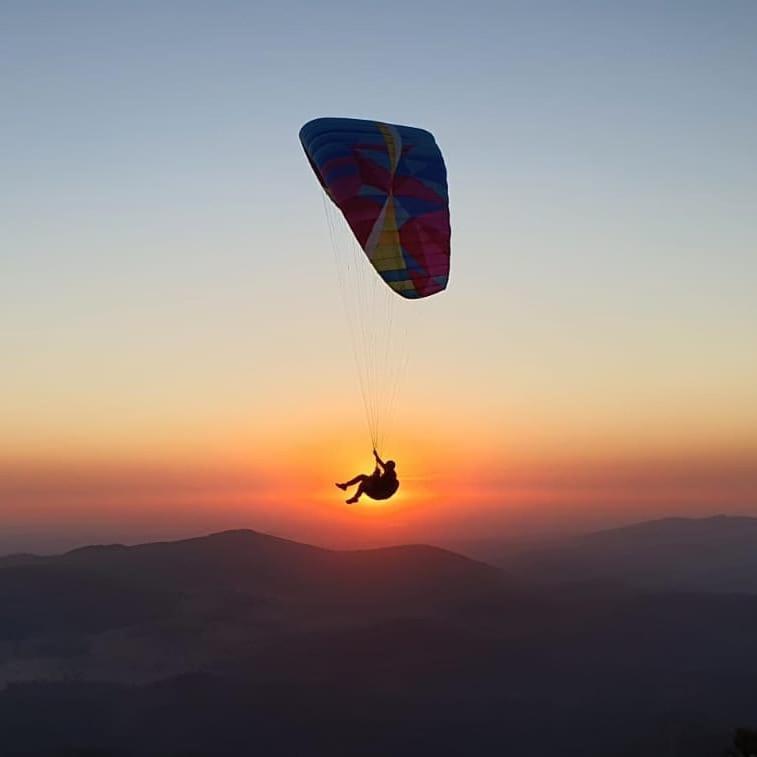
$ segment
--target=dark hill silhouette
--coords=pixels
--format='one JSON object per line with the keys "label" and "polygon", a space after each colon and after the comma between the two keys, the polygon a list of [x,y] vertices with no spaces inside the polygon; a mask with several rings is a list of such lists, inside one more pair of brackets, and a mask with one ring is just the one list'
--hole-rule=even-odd
{"label": "dark hill silhouette", "polygon": [[243,592],[260,596],[319,593],[335,597],[349,595],[356,599],[367,594],[416,600],[442,588],[448,597],[493,586],[501,580],[500,572],[492,567],[437,547],[422,545],[410,545],[368,550],[336,551],[304,544],[249,530],[235,530],[180,541],[151,543],[128,547],[118,545],[77,549],[49,561],[47,567],[74,566],[138,583],[189,594]]}
{"label": "dark hill silhouette", "polygon": [[505,555],[497,563],[518,575],[547,582],[604,582],[654,590],[757,593],[757,518],[726,516],[721,515],[707,518],[668,518],[587,534],[554,544],[515,551]]}
{"label": "dark hill silhouette", "polygon": [[0,562],[0,639],[19,639],[45,629],[99,632],[124,625],[173,617],[191,607],[192,611],[242,603],[260,604],[305,599],[309,603],[352,602],[374,605],[410,604],[416,608],[497,588],[501,580],[499,570],[436,547],[420,545],[357,551],[331,551],[244,529],[174,542],[162,542],[129,546],[118,545],[83,547],[58,556]]}
{"label": "dark hill silhouette", "polygon": [[[434,547],[414,546],[346,552],[327,550],[249,531],[234,531],[176,542],[88,547],[57,556],[0,562],[0,754],[33,757],[68,754],[213,756],[240,755],[414,755],[558,754],[569,757],[646,757],[653,754],[705,757],[723,752],[736,727],[755,724],[754,693],[757,671],[757,597],[730,594],[650,593],[605,585],[515,583],[491,567]],[[644,539],[632,528],[629,540]]]}

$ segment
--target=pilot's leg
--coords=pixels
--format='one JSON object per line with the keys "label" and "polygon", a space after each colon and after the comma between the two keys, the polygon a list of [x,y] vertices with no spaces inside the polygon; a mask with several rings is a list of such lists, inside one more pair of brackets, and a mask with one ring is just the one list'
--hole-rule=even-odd
{"label": "pilot's leg", "polygon": [[346,504],[353,504],[358,502],[360,497],[364,492],[366,482],[370,478],[367,476],[362,476],[362,479],[354,495],[350,499],[346,500]]}

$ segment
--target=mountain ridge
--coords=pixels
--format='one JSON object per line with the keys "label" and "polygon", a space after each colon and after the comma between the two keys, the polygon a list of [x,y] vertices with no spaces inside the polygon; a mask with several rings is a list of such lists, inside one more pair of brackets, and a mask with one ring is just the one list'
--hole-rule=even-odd
{"label": "mountain ridge", "polygon": [[544,583],[602,581],[646,590],[745,593],[757,593],[757,517],[720,515],[697,518],[672,517],[641,522],[583,534],[549,544],[539,545],[503,556],[493,562],[516,576],[527,575]]}

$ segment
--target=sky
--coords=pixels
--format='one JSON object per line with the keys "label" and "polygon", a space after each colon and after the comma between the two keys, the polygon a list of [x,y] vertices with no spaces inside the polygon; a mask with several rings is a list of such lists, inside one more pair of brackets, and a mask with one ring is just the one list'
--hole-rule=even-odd
{"label": "sky", "polygon": [[[134,542],[244,526],[335,547],[406,541],[436,542],[580,531],[666,515],[757,514],[757,45],[757,6],[752,2],[330,2],[0,2],[0,170],[0,551],[53,550],[97,540]],[[397,459],[401,491],[391,502],[348,508],[332,483],[371,467],[370,449],[320,191],[297,140],[300,125],[318,116],[350,116],[425,127],[434,133],[447,161],[453,234],[449,290],[426,301],[408,336],[410,356],[386,453]]]}

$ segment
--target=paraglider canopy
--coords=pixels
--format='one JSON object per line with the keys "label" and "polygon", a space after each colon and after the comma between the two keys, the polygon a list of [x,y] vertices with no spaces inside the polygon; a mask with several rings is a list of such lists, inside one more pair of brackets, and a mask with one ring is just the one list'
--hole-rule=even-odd
{"label": "paraglider canopy", "polygon": [[442,291],[448,283],[450,259],[450,225],[446,169],[441,153],[432,134],[422,129],[374,121],[344,118],[319,118],[304,125],[300,132],[300,140],[316,176],[332,201],[341,211],[364,252],[381,277],[391,289],[408,299],[422,298]]}

